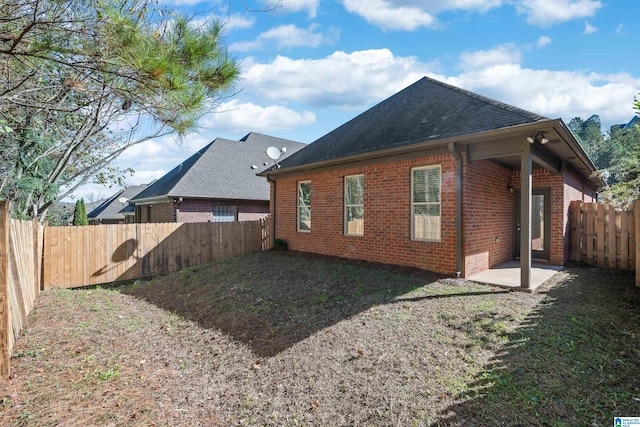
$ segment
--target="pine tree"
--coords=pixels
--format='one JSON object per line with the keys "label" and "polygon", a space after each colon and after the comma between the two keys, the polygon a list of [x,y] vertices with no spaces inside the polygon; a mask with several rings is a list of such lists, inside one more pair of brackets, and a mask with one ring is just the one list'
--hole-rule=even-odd
{"label": "pine tree", "polygon": [[88,219],[84,201],[84,199],[79,199],[76,203],[74,214],[73,223],[74,226],[83,226],[88,225]]}

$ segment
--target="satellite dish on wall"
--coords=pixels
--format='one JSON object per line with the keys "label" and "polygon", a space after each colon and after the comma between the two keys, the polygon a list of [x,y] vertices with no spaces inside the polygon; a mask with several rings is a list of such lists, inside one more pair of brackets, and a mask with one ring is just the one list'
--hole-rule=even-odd
{"label": "satellite dish on wall", "polygon": [[127,203],[129,199],[126,197],[121,197],[117,200],[122,204],[123,204]]}
{"label": "satellite dish on wall", "polygon": [[278,160],[281,156],[280,150],[278,148],[271,146],[267,148],[266,152],[267,156],[273,160]]}

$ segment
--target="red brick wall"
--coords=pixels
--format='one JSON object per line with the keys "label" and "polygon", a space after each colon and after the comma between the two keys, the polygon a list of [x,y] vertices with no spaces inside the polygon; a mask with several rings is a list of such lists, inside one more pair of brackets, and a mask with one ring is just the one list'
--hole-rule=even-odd
{"label": "red brick wall", "polygon": [[183,199],[183,201],[176,203],[176,208],[177,212],[176,217],[176,221],[181,223],[202,222],[209,222],[213,220],[213,205],[212,201],[204,199]]}
{"label": "red brick wall", "polygon": [[512,259],[513,254],[513,193],[509,191],[509,185],[512,181],[512,171],[487,160],[469,162],[463,162],[463,210],[464,214],[463,223],[464,234],[463,243],[464,252],[463,275],[467,277]]}
{"label": "red brick wall", "polygon": [[[455,185],[455,159],[448,154],[409,160],[405,160],[279,177],[276,186],[276,226],[275,237],[285,239],[291,249],[392,264],[412,266],[447,274],[455,273]],[[464,162],[463,167],[464,216],[463,221],[464,236],[463,241],[464,264],[462,273],[466,277],[495,266],[511,259],[513,255],[514,222],[514,192],[509,191],[509,185],[520,188],[520,174],[490,161]],[[594,193],[573,170],[565,170],[562,175],[551,175],[548,170],[534,169],[532,179],[532,188],[549,188],[551,197],[550,230],[550,264],[562,265],[568,257],[568,210],[570,200],[592,200]],[[434,165],[440,163],[442,170],[442,242],[419,242],[411,240],[410,184],[412,167]],[[363,173],[365,186],[365,214],[364,237],[345,236],[343,221],[344,176]],[[297,182],[311,180],[311,232],[297,232]]]}
{"label": "red brick wall", "polygon": [[237,217],[238,221],[248,221],[257,220],[266,217],[269,213],[269,201],[246,201],[213,199],[185,199],[181,202],[175,204],[177,211],[176,217],[178,222],[186,223],[191,222],[206,222],[213,221],[213,209],[214,205],[233,206],[237,206]]}
{"label": "red brick wall", "polygon": [[[330,171],[285,176],[277,179],[276,238],[286,239],[291,249],[392,264],[418,267],[432,271],[451,274],[455,272],[455,159],[448,154],[436,156],[374,164]],[[411,222],[410,201],[411,167],[441,164],[441,199],[442,225],[440,242],[420,242],[411,240]],[[365,212],[364,237],[345,236],[343,222],[344,175],[364,174],[365,196]],[[311,180],[311,232],[297,232],[297,181]]]}
{"label": "red brick wall", "polygon": [[238,221],[254,221],[265,218],[269,215],[270,209],[270,205],[269,201],[245,201],[243,202],[238,202]]}

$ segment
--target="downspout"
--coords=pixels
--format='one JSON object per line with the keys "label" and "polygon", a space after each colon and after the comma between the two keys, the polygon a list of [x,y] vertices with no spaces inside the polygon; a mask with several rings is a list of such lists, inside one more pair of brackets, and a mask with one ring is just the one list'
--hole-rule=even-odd
{"label": "downspout", "polygon": [[460,277],[462,273],[463,259],[463,211],[462,213],[463,205],[463,192],[462,159],[459,153],[458,153],[454,142],[449,142],[448,147],[451,154],[456,160],[456,216],[455,220],[456,228],[456,276]]}
{"label": "downspout", "polygon": [[269,175],[266,175],[267,181],[272,184],[273,184],[273,208],[272,229],[272,244],[276,237],[276,198],[276,181],[271,179]]}

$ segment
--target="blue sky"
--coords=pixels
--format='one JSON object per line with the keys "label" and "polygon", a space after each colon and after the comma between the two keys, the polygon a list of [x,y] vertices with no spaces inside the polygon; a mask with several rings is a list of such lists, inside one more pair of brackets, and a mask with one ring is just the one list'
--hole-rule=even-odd
{"label": "blue sky", "polygon": [[[204,20],[214,15],[226,22],[224,40],[230,55],[240,63],[242,74],[235,97],[220,101],[217,111],[202,118],[199,130],[188,137],[180,147],[171,137],[148,142],[127,150],[116,162],[117,166],[133,168],[137,173],[127,180],[129,184],[146,183],[161,176],[216,137],[238,139],[252,131],[309,143],[425,75],[552,118],[562,118],[567,122],[577,115],[585,119],[594,114],[600,115],[604,125],[627,122],[634,114],[632,107],[634,96],[640,92],[640,62],[638,58],[640,1],[552,0],[282,0],[274,10],[265,13],[246,10],[267,8],[274,0],[221,1],[172,0],[163,4]],[[92,185],[85,185],[75,193],[92,200],[108,196],[116,190]]]}

